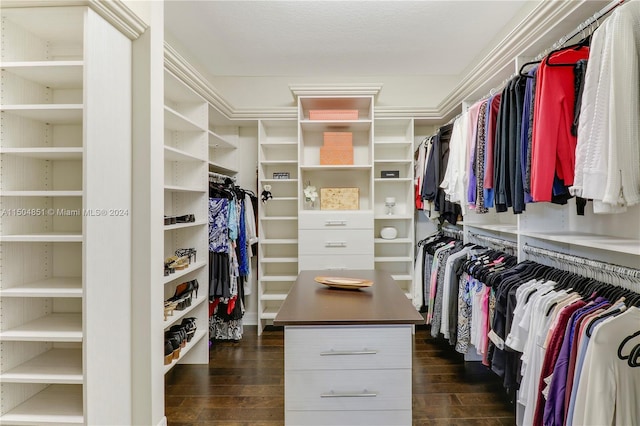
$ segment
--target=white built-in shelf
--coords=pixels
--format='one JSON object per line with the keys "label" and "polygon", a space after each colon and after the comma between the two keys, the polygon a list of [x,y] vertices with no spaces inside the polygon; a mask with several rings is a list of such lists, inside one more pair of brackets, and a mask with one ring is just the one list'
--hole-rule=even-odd
{"label": "white built-in shelf", "polygon": [[615,252],[640,256],[640,240],[636,239],[625,238],[572,231],[563,231],[540,232],[520,231],[520,235],[534,238],[577,246],[587,247]]}
{"label": "white built-in shelf", "polygon": [[36,61],[14,62],[3,62],[2,69],[26,79],[44,86],[59,89],[68,89],[81,88],[83,81],[83,61],[77,61]]}
{"label": "white built-in shelf", "polygon": [[301,120],[300,123],[302,129],[310,131],[362,131],[369,130],[372,125],[372,120]]}
{"label": "white built-in shelf", "polygon": [[198,261],[191,264],[186,268],[182,270],[177,270],[173,273],[169,275],[164,277],[164,284],[166,284],[178,280],[190,273],[198,270],[204,267],[208,263],[203,261]]}
{"label": "white built-in shelf", "polygon": [[261,142],[260,146],[267,147],[271,147],[290,146],[297,146],[299,142],[295,141],[283,141],[271,142],[267,141],[265,142]]}
{"label": "white built-in shelf", "polygon": [[262,263],[293,263],[298,261],[297,257],[264,257],[259,261]]}
{"label": "white built-in shelf", "polygon": [[83,395],[82,386],[70,385],[51,385],[46,388],[4,415],[0,416],[0,424],[23,425],[59,425],[80,424],[84,424],[83,409]]}
{"label": "white built-in shelf", "polygon": [[375,161],[374,159],[374,163],[379,164],[410,164],[414,162],[412,160],[400,159],[376,159]]}
{"label": "white built-in shelf", "polygon": [[55,277],[39,281],[27,283],[0,289],[0,297],[56,297],[75,298],[83,296],[82,281],[81,277]]}
{"label": "white built-in shelf", "polygon": [[178,223],[170,225],[165,225],[164,228],[165,231],[172,231],[172,230],[188,228],[201,226],[205,225],[209,225],[207,221],[197,221],[193,222],[183,223]]}
{"label": "white built-in shelf", "polygon": [[473,227],[479,229],[501,233],[507,234],[518,235],[518,228],[516,224],[483,224],[465,223],[465,226],[469,227]]}
{"label": "white built-in shelf", "polygon": [[288,293],[289,292],[284,292],[266,291],[266,292],[260,295],[260,299],[264,301],[283,301],[285,300]]}
{"label": "white built-in shelf", "polygon": [[83,153],[83,147],[57,147],[45,148],[35,147],[33,148],[0,148],[0,154],[47,160],[78,160],[82,159]]}
{"label": "white built-in shelf", "polygon": [[289,221],[298,220],[298,216],[275,216],[273,217],[262,217],[261,220],[264,221]]}
{"label": "white built-in shelf", "polygon": [[165,159],[172,161],[195,161],[200,162],[207,161],[187,152],[169,146],[165,146],[164,153]]}
{"label": "white built-in shelf", "polygon": [[60,349],[56,348],[48,351],[19,365],[4,373],[0,374],[0,380],[5,383],[38,383],[61,384],[83,384],[82,349]]}
{"label": "white built-in shelf", "polygon": [[208,334],[208,324],[198,324],[198,328],[194,336],[191,341],[187,343],[185,347],[181,349],[179,358],[177,360],[173,360],[172,363],[164,366],[164,374],[168,373],[174,366],[178,364],[181,359],[198,343]]}
{"label": "white built-in shelf", "polygon": [[220,135],[208,129],[209,142],[208,143],[209,148],[236,149],[236,145],[226,139]]}
{"label": "white built-in shelf", "polygon": [[392,215],[382,214],[379,214],[375,215],[375,220],[409,220],[413,219],[413,215],[403,214],[396,214]]}
{"label": "white built-in shelf", "polygon": [[262,319],[273,320],[275,317],[279,309],[278,307],[268,307],[263,310],[261,316],[260,316]]}
{"label": "white built-in shelf", "polygon": [[264,184],[283,183],[295,183],[299,180],[297,179],[263,179],[260,181]]}
{"label": "white built-in shelf", "polygon": [[413,178],[376,178],[373,180],[377,183],[380,182],[380,183],[384,182],[395,183],[404,183],[408,182],[413,181]]}
{"label": "white built-in shelf", "polygon": [[411,244],[413,241],[409,238],[401,238],[389,239],[375,238],[374,241],[377,244]]}
{"label": "white built-in shelf", "polygon": [[199,188],[186,187],[173,185],[165,185],[164,189],[165,191],[176,192],[185,192],[200,193],[204,193],[208,191],[207,189]]}
{"label": "white built-in shelf", "polygon": [[415,143],[412,141],[398,141],[378,140],[374,140],[374,145],[396,146],[403,146],[412,145]]}
{"label": "white built-in shelf", "polygon": [[376,257],[374,258],[374,262],[412,262],[413,260],[412,258],[408,256],[404,256],[390,257],[382,256],[384,257]]}
{"label": "white built-in shelf", "polygon": [[[1,195],[7,197],[83,197],[83,190],[52,190],[48,191],[46,190],[42,191],[34,190],[23,190],[19,191],[3,191]],[[43,217],[46,214],[42,214]]]}
{"label": "white built-in shelf", "polygon": [[298,239],[261,239],[260,242],[261,245],[280,244],[296,244],[298,243]]}
{"label": "white built-in shelf", "polygon": [[83,237],[81,233],[57,232],[52,232],[50,233],[29,234],[13,235],[4,235],[0,236],[0,242],[83,242]]}
{"label": "white built-in shelf", "polygon": [[392,278],[397,281],[412,281],[414,277],[412,275],[406,274],[394,274],[396,275],[392,275]]}
{"label": "white built-in shelf", "polygon": [[238,170],[213,161],[208,161],[209,171],[212,171],[224,174],[230,175],[234,175],[238,173]]}
{"label": "white built-in shelf", "polygon": [[164,110],[164,124],[165,128],[172,130],[179,131],[193,131],[191,132],[206,131],[203,128],[193,121],[170,107],[165,105]]}
{"label": "white built-in shelf", "polygon": [[296,275],[267,275],[269,276],[264,276],[259,280],[266,282],[294,282],[298,279]]}
{"label": "white built-in shelf", "polygon": [[177,323],[184,318],[188,317],[191,312],[208,299],[208,297],[206,289],[203,289],[201,284],[198,292],[198,296],[196,299],[195,290],[192,297],[192,304],[188,307],[183,310],[174,310],[172,315],[168,315],[166,320],[163,323],[163,328],[166,329],[172,325]]}
{"label": "white built-in shelf", "polygon": [[9,341],[34,341],[57,342],[80,342],[83,340],[82,329],[82,314],[68,313],[54,313],[34,320],[14,328],[0,332],[0,340]]}
{"label": "white built-in shelf", "polygon": [[295,201],[299,198],[297,197],[273,197],[273,198],[269,200],[269,202],[273,202],[288,201]]}
{"label": "white built-in shelf", "polygon": [[83,115],[83,104],[31,104],[29,105],[2,105],[2,111],[25,118],[37,121],[54,124],[81,124]]}
{"label": "white built-in shelf", "polygon": [[303,171],[312,171],[316,170],[321,171],[334,171],[347,170],[351,171],[352,170],[369,170],[372,168],[371,165],[305,165],[307,166],[301,165],[300,168]]}
{"label": "white built-in shelf", "polygon": [[264,165],[297,165],[297,160],[264,160],[260,162]]}

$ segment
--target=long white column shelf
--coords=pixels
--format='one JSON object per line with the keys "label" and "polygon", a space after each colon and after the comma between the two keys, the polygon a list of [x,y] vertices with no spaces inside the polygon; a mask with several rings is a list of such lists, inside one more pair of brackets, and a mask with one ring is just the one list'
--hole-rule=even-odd
{"label": "long white column shelf", "polygon": [[182,270],[177,270],[173,273],[169,275],[164,277],[164,284],[166,284],[179,279],[190,273],[198,270],[206,266],[206,262],[202,261],[198,261],[190,265],[186,268]]}
{"label": "long white column shelf", "polygon": [[283,183],[295,183],[299,180],[297,179],[263,179],[260,181],[264,184]]}
{"label": "long white column shelf", "polygon": [[178,192],[185,192],[202,193],[207,192],[207,189],[196,188],[179,186],[173,185],[165,185],[164,189],[165,191]]}
{"label": "long white column shelf", "polygon": [[197,221],[193,222],[183,223],[178,223],[164,226],[164,231],[168,231],[193,227],[199,226],[208,225],[208,221]]}
{"label": "long white column shelf", "polygon": [[472,227],[478,229],[508,234],[517,235],[518,233],[517,225],[513,224],[477,224],[466,222],[463,224],[467,227]]}
{"label": "long white column shelf", "polygon": [[83,296],[82,281],[81,277],[55,277],[44,280],[12,286],[0,290],[0,297],[63,297],[74,298]]}
{"label": "long white column shelf", "polygon": [[335,128],[335,131],[361,131],[370,129],[372,125],[372,120],[300,120],[300,124],[303,129],[313,131],[325,131],[329,128]]}
{"label": "long white column shelf", "polygon": [[207,131],[191,120],[170,107],[165,105],[165,112],[164,114],[165,126],[167,129],[179,131]]}
{"label": "long white column shelf", "polygon": [[26,118],[38,121],[55,124],[79,124],[82,122],[83,110],[83,104],[35,104],[31,105],[2,105],[2,111]]}
{"label": "long white column shelf", "polygon": [[3,191],[1,196],[8,197],[83,197],[83,190],[33,190],[21,190],[19,191]]}
{"label": "long white column shelf", "polygon": [[52,385],[45,389],[7,413],[0,417],[0,424],[25,425],[57,425],[80,424],[84,424],[83,409],[83,397],[82,386],[70,385]]}
{"label": "long white column shelf", "polygon": [[315,170],[322,171],[329,171],[352,170],[369,170],[373,167],[370,165],[359,165],[356,164],[352,165],[310,165],[300,166],[301,171],[311,171]]}
{"label": "long white column shelf", "polygon": [[293,282],[297,280],[297,276],[293,275],[268,275],[261,278],[260,279],[261,281],[270,282]]}
{"label": "long white column shelf", "polygon": [[589,247],[604,250],[640,256],[640,240],[611,236],[586,233],[575,231],[556,231],[542,232],[520,231],[520,235],[544,240],[557,242],[576,246]]}
{"label": "long white column shelf", "polygon": [[187,152],[170,146],[165,146],[164,149],[165,155],[165,159],[172,161],[189,161],[200,162],[207,161]]}
{"label": "long white column shelf", "polygon": [[201,304],[205,302],[208,298],[206,294],[207,290],[201,286],[198,292],[199,297],[196,298],[195,291],[193,294],[192,304],[188,307],[183,310],[174,310],[172,315],[167,316],[167,320],[163,321],[163,328],[167,328],[175,323],[177,323],[183,318],[187,317],[190,312],[191,312]]}
{"label": "long white column shelf", "polygon": [[83,147],[48,147],[40,148],[42,147],[24,148],[7,148],[5,147],[0,149],[0,154],[18,156],[38,159],[51,160],[75,160],[82,159],[83,153]]}
{"label": "long white column shelf", "polygon": [[[178,364],[181,359],[198,343],[208,334],[208,324],[203,325],[198,325],[198,329],[195,334],[191,341],[183,348],[181,350],[179,358],[176,360],[172,361],[172,363],[164,366],[164,374],[168,373],[174,366]],[[203,327],[206,330],[202,330]]]}
{"label": "long white column shelf", "polygon": [[218,134],[210,130],[208,130],[209,139],[208,146],[212,148],[235,149],[236,147],[234,144]]}
{"label": "long white column shelf", "polygon": [[287,291],[282,292],[268,291],[260,295],[260,299],[264,301],[281,301],[285,300],[288,293]]}
{"label": "long white column shelf", "polygon": [[5,70],[21,77],[48,87],[53,87],[57,89],[80,88],[83,82],[83,68],[84,62],[80,60],[73,60],[69,61],[37,61],[3,62],[2,67]]}
{"label": "long white column shelf", "polygon": [[268,307],[263,310],[261,316],[262,319],[274,319],[277,313],[279,308],[277,307]]}
{"label": "long white column shelf", "polygon": [[81,349],[59,349],[55,348],[48,351],[19,365],[4,373],[0,374],[0,381],[7,383],[38,383],[61,384],[83,384],[82,352]]}
{"label": "long white column shelf", "polygon": [[82,234],[78,233],[56,232],[52,232],[50,233],[29,234],[15,235],[4,235],[0,236],[0,242],[82,242],[83,238]]}
{"label": "long white column shelf", "polygon": [[0,339],[6,341],[38,341],[61,342],[80,342],[83,340],[82,327],[82,314],[68,313],[55,313],[34,320],[15,328],[0,332]]}

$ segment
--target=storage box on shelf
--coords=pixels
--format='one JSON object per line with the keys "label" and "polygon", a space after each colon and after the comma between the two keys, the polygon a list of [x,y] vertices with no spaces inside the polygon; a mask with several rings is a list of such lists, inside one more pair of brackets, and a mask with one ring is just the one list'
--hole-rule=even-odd
{"label": "storage box on shelf", "polygon": [[263,328],[272,321],[296,278],[298,267],[298,237],[297,233],[298,179],[298,137],[297,120],[261,120],[258,127],[259,143],[258,159],[259,163],[258,178],[258,188],[261,193],[267,184],[273,197],[260,204],[258,216],[260,221],[259,232],[258,291],[258,332],[261,333]]}
{"label": "storage box on shelf", "polygon": [[[0,239],[2,243],[0,301],[2,308],[0,381],[1,395],[0,424],[90,424],[98,421],[116,424],[130,422],[127,410],[107,412],[112,405],[124,407],[132,400],[128,391],[114,392],[116,385],[129,380],[126,358],[130,331],[127,299],[121,296],[130,292],[128,243],[131,239],[128,215],[130,205],[131,95],[131,41],[87,7],[19,7],[2,9],[2,129],[0,206],[2,210]],[[100,306],[115,306],[122,304],[122,313],[115,318],[105,317]],[[114,264],[122,278],[115,282],[108,281]],[[98,43],[108,44],[112,49],[98,49]],[[109,347],[110,357],[102,357],[105,347]],[[83,403],[83,394],[90,397]]]}

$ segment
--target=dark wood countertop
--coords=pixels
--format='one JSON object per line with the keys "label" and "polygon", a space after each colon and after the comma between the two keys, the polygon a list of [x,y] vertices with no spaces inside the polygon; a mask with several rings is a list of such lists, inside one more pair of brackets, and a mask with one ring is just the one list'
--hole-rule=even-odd
{"label": "dark wood countertop", "polygon": [[[274,320],[274,325],[360,325],[383,324],[424,324],[424,319],[390,275],[386,272],[369,270],[324,271],[301,271],[297,279],[282,305]],[[372,280],[374,284],[370,287],[356,290],[347,290],[330,288],[313,280],[317,276],[337,276]]]}

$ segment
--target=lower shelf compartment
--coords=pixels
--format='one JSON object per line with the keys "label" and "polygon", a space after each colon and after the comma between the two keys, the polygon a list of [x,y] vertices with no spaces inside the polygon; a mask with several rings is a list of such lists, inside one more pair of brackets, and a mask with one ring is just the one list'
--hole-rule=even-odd
{"label": "lower shelf compartment", "polygon": [[187,353],[197,345],[204,337],[208,335],[208,323],[203,330],[197,329],[196,333],[192,339],[185,347],[181,349],[179,358],[177,360],[173,360],[170,364],[164,366],[164,373],[167,373],[185,357]]}
{"label": "lower shelf compartment", "polygon": [[82,386],[76,385],[52,385],[45,389],[7,413],[0,417],[0,424],[23,425],[32,425],[36,424],[57,425],[80,424],[84,424]]}
{"label": "lower shelf compartment", "polygon": [[4,373],[0,374],[0,379],[4,383],[34,383],[83,384],[82,359],[82,351],[79,349],[52,349]]}

